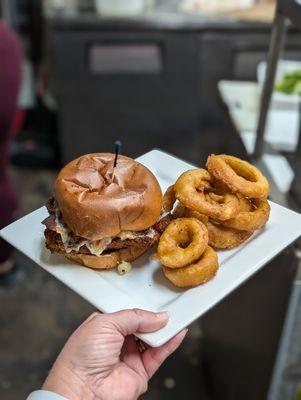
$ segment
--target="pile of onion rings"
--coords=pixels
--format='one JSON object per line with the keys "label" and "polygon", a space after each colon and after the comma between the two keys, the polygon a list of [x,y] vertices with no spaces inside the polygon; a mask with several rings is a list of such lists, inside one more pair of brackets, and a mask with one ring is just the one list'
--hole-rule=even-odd
{"label": "pile of onion rings", "polygon": [[159,259],[163,266],[164,275],[175,285],[179,287],[192,287],[204,283],[213,278],[217,271],[218,267],[218,260],[216,252],[208,245],[208,232],[206,226],[196,218],[179,218],[173,220],[167,227],[161,236],[158,247],[157,254]]}
{"label": "pile of onion rings", "polygon": [[[225,155],[210,155],[207,160],[206,169],[192,169],[184,172],[166,192],[163,201],[164,212],[171,212],[175,219],[168,227],[161,237],[158,248],[158,256],[163,266],[163,271],[166,277],[176,285],[181,287],[194,286],[205,282],[214,276],[218,268],[217,256],[210,246],[216,249],[229,249],[240,245],[251,237],[255,231],[262,228],[267,223],[270,213],[270,207],[267,197],[269,193],[269,183],[259,169],[247,162],[236,157]],[[197,228],[196,221],[206,227],[207,235],[201,227]]]}
{"label": "pile of onion rings", "polygon": [[236,247],[246,240],[257,230],[262,228],[269,220],[270,208],[267,198],[269,191],[269,185],[267,180],[257,168],[249,163],[236,157],[225,155],[210,155],[207,160],[206,166],[208,170],[202,169],[194,169],[184,172],[167,191],[164,197],[165,211],[170,212],[174,207],[173,214],[175,218],[190,217],[198,219],[207,226],[210,245],[218,249],[224,249]]}

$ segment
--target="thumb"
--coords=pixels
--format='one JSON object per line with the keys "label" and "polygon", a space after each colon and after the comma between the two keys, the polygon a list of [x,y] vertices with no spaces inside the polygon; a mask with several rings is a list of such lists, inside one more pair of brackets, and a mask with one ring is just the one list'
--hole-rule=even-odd
{"label": "thumb", "polygon": [[139,309],[133,309],[131,310],[125,310],[111,314],[107,314],[109,321],[113,323],[120,333],[124,336],[137,333],[149,332],[153,332],[158,330],[164,327],[167,323],[169,316],[167,312],[162,312],[156,313]]}

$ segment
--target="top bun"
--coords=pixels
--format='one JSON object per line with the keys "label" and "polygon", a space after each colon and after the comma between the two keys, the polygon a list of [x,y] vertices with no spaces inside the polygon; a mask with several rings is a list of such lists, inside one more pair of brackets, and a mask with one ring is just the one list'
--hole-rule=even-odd
{"label": "top bun", "polygon": [[64,220],[74,234],[92,240],[99,240],[105,237],[115,236],[122,231],[140,231],[151,227],[159,218],[162,207],[162,193],[157,179],[146,167],[130,158],[119,155],[113,182],[111,182],[115,154],[107,153],[95,153],[82,156],[72,161],[61,170],[54,184],[53,193],[57,201]]}

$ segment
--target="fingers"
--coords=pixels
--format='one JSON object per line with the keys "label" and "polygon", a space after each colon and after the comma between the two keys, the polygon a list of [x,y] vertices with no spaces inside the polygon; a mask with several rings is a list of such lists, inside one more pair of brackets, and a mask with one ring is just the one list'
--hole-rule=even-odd
{"label": "fingers", "polygon": [[107,315],[109,319],[124,336],[135,333],[152,332],[156,331],[164,327],[167,323],[169,317],[166,312],[155,313],[138,309],[134,309],[132,310],[126,310],[114,313]]}
{"label": "fingers", "polygon": [[165,360],[168,357],[178,348],[184,339],[186,335],[188,330],[186,328],[169,341],[163,345],[159,347],[155,348],[150,348],[143,353],[142,354],[142,360],[146,371],[149,378],[151,378],[153,375]]}

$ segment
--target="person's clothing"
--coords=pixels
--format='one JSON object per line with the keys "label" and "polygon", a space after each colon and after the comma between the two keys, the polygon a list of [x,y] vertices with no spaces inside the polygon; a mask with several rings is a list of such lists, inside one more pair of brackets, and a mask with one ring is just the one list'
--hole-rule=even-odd
{"label": "person's clothing", "polygon": [[68,400],[68,399],[52,392],[42,390],[38,390],[30,394],[27,400]]}
{"label": "person's clothing", "polygon": [[[18,208],[18,204],[15,192],[10,181],[8,173],[9,151],[9,145],[11,138],[11,128],[17,107],[17,101],[21,77],[22,52],[20,44],[15,34],[10,30],[6,24],[0,21],[0,229],[10,223],[15,215]],[[0,238],[0,263],[5,261],[10,257],[11,247]]]}

